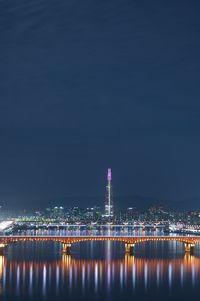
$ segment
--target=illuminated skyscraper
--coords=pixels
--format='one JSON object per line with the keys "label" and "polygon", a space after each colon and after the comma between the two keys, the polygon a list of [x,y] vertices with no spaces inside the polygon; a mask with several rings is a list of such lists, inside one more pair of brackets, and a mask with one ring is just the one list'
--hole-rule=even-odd
{"label": "illuminated skyscraper", "polygon": [[111,168],[108,168],[107,177],[106,195],[105,206],[105,216],[109,218],[112,217],[113,217],[113,206],[112,189],[112,175]]}

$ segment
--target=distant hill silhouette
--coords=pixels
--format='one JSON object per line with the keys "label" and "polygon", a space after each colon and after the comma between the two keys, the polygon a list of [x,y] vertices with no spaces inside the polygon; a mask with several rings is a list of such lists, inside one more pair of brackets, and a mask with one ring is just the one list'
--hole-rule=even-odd
{"label": "distant hill silhouette", "polygon": [[[32,210],[42,210],[47,207],[60,206],[68,207],[78,206],[82,208],[97,206],[104,210],[104,202],[105,196],[75,196],[73,197],[58,197],[53,199],[47,200],[32,200],[30,203],[6,201],[1,201],[0,205],[2,205],[2,209],[5,208],[9,210],[19,210],[26,209],[27,211]],[[127,196],[114,196],[114,207],[118,210],[125,209],[128,207],[135,207],[139,210],[144,210],[151,206],[161,206],[167,209],[184,210],[200,210],[200,198],[196,197],[180,201],[168,200],[160,200],[156,198],[151,197],[147,197],[132,195]]]}

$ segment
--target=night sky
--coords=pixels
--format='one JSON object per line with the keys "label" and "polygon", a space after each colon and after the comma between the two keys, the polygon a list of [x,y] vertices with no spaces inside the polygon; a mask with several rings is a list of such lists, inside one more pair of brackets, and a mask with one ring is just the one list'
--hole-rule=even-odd
{"label": "night sky", "polygon": [[37,0],[0,0],[0,202],[6,200],[17,206],[23,205],[27,207],[44,202],[50,199],[61,200],[72,196],[78,201],[79,196],[96,196],[98,202],[105,193],[106,169],[112,166],[114,196],[128,196],[135,195],[165,200],[174,200],[197,199],[195,205],[200,204],[200,0]]}

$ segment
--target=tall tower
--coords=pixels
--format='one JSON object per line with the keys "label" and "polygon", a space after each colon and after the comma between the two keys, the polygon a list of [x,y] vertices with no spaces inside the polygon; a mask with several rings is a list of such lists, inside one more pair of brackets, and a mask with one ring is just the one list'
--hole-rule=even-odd
{"label": "tall tower", "polygon": [[105,216],[109,218],[113,217],[113,206],[112,189],[112,173],[111,168],[108,168],[107,175],[107,181],[106,192],[105,209]]}

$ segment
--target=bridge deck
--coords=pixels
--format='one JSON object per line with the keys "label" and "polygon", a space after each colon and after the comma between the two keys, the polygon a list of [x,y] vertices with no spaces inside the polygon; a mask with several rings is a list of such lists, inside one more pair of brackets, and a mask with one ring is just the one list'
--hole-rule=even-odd
{"label": "bridge deck", "polygon": [[117,236],[111,236],[107,235],[103,236],[94,236],[82,235],[78,236],[72,235],[68,236],[54,235],[13,235],[11,236],[0,236],[0,242],[9,243],[9,242],[24,241],[46,241],[48,240],[64,242],[70,243],[74,243],[82,241],[119,241],[127,243],[135,243],[145,241],[179,241],[189,243],[189,242],[194,243],[200,242],[200,236],[145,236],[121,236],[123,235]]}
{"label": "bridge deck", "polygon": [[71,245],[75,243],[87,241],[116,241],[125,243],[125,248],[127,253],[132,253],[134,245],[141,242],[154,241],[176,241],[181,242],[185,244],[185,252],[193,252],[194,246],[196,243],[200,242],[200,236],[58,236],[52,235],[54,236],[48,235],[44,236],[44,235],[39,236],[37,235],[28,235],[24,236],[20,235],[13,235],[11,236],[0,236],[0,250],[3,250],[8,244],[16,242],[35,241],[56,241],[62,243],[63,247],[63,252],[70,253]]}

